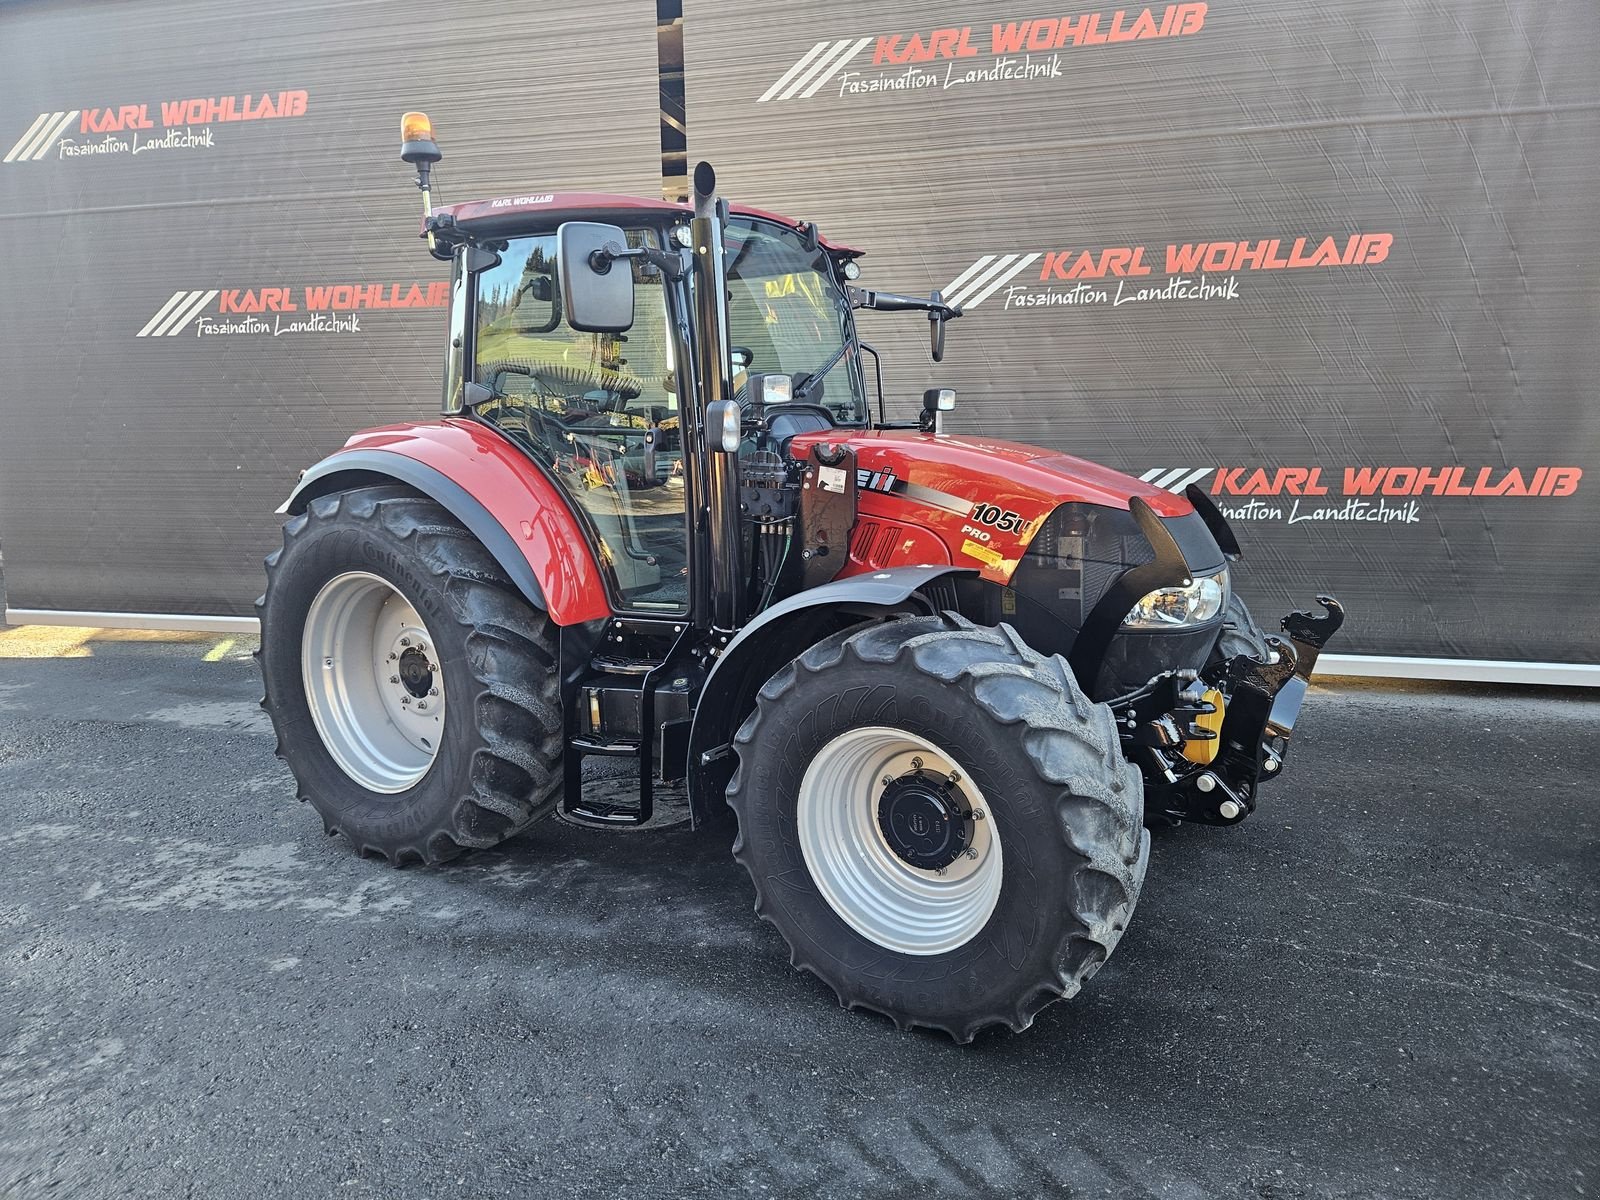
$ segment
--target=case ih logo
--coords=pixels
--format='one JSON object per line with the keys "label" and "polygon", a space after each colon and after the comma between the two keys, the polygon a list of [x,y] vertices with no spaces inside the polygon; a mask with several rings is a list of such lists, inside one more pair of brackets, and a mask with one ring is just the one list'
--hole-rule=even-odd
{"label": "case ih logo", "polygon": [[38,162],[54,152],[58,159],[110,154],[140,154],[153,151],[180,149],[205,150],[215,146],[213,125],[303,116],[307,111],[308,93],[302,89],[281,92],[217,97],[202,97],[40,114],[3,158],[4,164]]}
{"label": "case ih logo", "polygon": [[194,337],[241,335],[274,337],[295,334],[362,333],[361,316],[367,312],[397,309],[443,308],[447,305],[449,284],[443,280],[426,283],[396,283],[307,285],[299,289],[279,287],[178,290],[160,307],[134,336],[142,338],[175,337],[192,329]]}
{"label": "case ih logo", "polygon": [[1445,465],[1324,468],[1320,466],[1281,467],[1157,467],[1138,476],[1143,481],[1176,493],[1196,484],[1209,494],[1230,520],[1278,521],[1293,524],[1309,521],[1403,523],[1421,523],[1421,498],[1563,498],[1575,495],[1584,473],[1575,466],[1507,467]]}
{"label": "case ih logo", "polygon": [[[1001,291],[1005,309],[1065,305],[1103,305],[1114,307],[1140,302],[1237,299],[1239,272],[1378,265],[1387,259],[1395,238],[1390,233],[1354,233],[1350,235],[1168,244],[1159,255],[1143,245],[983,255],[943,288],[944,299],[970,311]],[[1165,281],[1150,281],[1159,264],[1164,267]]]}
{"label": "case ih logo", "polygon": [[[758,102],[808,99],[837,80],[837,94],[842,96],[925,89],[947,90],[960,86],[1059,79],[1063,74],[1061,52],[1068,48],[1091,47],[1197,34],[1204,25],[1206,3],[1178,3],[1159,8],[1129,9],[1038,18],[823,41],[817,42],[758,98]],[[871,45],[870,59],[860,58]]]}

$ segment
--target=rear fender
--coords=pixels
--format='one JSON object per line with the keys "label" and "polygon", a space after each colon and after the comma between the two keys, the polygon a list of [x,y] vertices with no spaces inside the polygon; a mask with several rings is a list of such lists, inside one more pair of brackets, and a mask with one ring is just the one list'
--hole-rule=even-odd
{"label": "rear fender", "polygon": [[483,544],[531,604],[547,612],[554,624],[566,626],[612,615],[602,578],[584,532],[555,485],[520,451],[496,433],[474,422],[450,419],[367,431],[351,438],[342,449],[306,471],[280,512],[301,513],[314,498],[343,490],[388,482],[403,483],[441,504]]}
{"label": "rear fender", "polygon": [[903,613],[928,614],[955,607],[954,586],[957,579],[976,577],[974,569],[949,565],[894,568],[840,579],[799,593],[763,611],[723,648],[702,690],[690,732],[687,767],[691,816],[697,825],[721,810],[722,796],[736,763],[730,746],[735,732],[753,710],[758,689],[775,673],[818,641],[851,626]]}

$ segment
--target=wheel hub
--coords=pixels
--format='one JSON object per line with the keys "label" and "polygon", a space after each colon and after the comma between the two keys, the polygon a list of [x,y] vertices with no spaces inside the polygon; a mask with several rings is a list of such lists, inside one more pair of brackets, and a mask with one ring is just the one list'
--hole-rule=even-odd
{"label": "wheel hub", "polygon": [[398,673],[402,684],[411,697],[421,699],[426,698],[433,686],[433,673],[431,663],[425,651],[415,646],[403,650],[399,657]]}
{"label": "wheel hub", "polygon": [[918,869],[941,871],[966,853],[972,839],[971,811],[959,789],[946,778],[926,769],[919,769],[888,781],[881,792],[877,807],[879,826],[889,847],[901,860]]}

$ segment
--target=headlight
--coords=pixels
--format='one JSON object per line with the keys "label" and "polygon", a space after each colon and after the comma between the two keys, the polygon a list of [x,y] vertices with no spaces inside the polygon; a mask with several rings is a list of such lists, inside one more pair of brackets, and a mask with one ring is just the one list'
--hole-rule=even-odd
{"label": "headlight", "polygon": [[1216,617],[1224,609],[1228,594],[1228,572],[1225,568],[1217,573],[1197,578],[1187,587],[1162,588],[1147,594],[1136,604],[1125,619],[1122,628],[1126,630],[1162,630],[1200,625]]}

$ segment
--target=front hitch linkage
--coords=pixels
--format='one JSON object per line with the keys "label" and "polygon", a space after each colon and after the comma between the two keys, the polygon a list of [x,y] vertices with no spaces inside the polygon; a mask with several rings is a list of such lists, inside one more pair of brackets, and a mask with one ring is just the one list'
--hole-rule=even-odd
{"label": "front hitch linkage", "polygon": [[[1172,820],[1221,825],[1237,824],[1254,811],[1257,784],[1280,774],[1284,756],[1319,653],[1345,620],[1342,606],[1331,596],[1316,597],[1326,613],[1292,612],[1279,623],[1286,636],[1266,635],[1267,656],[1264,660],[1241,654],[1209,668],[1195,680],[1193,671],[1169,673],[1113,705],[1124,742],[1145,769],[1147,806]],[[1176,751],[1182,740],[1204,739],[1213,735],[1191,724],[1196,713],[1207,711],[1194,703],[1206,686],[1218,688],[1227,698],[1218,754],[1209,765],[1194,767]]]}

